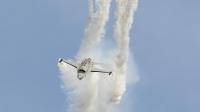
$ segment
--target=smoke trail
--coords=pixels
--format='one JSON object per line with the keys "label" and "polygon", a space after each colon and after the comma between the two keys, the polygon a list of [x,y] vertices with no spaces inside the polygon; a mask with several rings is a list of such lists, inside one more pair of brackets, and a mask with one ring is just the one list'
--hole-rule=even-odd
{"label": "smoke trail", "polygon": [[89,21],[87,26],[85,30],[85,37],[83,41],[81,49],[79,53],[86,52],[91,48],[88,48],[93,46],[93,45],[98,43],[99,41],[100,43],[101,38],[104,37],[105,31],[104,27],[109,18],[109,9],[111,0],[96,0],[97,7],[98,9],[96,13],[94,15],[93,12],[93,1],[91,0],[89,0]]}
{"label": "smoke trail", "polygon": [[[95,73],[87,75],[83,80],[79,81],[76,76],[76,71],[73,67],[69,66],[62,62],[58,64],[62,75],[60,76],[64,83],[62,88],[67,90],[69,98],[72,102],[71,107],[68,111],[87,112],[109,112],[113,109],[111,105],[112,102],[120,102],[122,94],[124,93],[125,89],[127,62],[129,58],[129,31],[131,27],[133,20],[133,13],[137,7],[137,0],[116,0],[117,4],[115,14],[117,20],[114,26],[114,38],[116,41],[118,46],[118,50],[109,49],[109,52],[101,50],[100,48],[104,45],[100,43],[101,39],[105,35],[105,31],[104,27],[109,18],[109,9],[111,0],[96,0],[97,10],[94,14],[93,5],[93,0],[88,0],[89,6],[89,10],[88,23],[85,29],[85,36],[82,43],[80,50],[77,55],[82,58],[89,57],[96,61],[104,62],[106,64],[103,66],[115,72],[109,78],[108,75]],[[107,56],[104,55],[107,54]]]}
{"label": "smoke trail", "polygon": [[133,12],[136,10],[138,1],[136,0],[117,0],[117,6],[116,10],[115,15],[118,20],[116,22],[114,26],[114,37],[117,43],[119,48],[119,52],[116,58],[115,62],[117,66],[121,71],[121,75],[122,73],[123,75],[126,68],[125,66],[128,59],[129,53],[129,42],[130,40],[129,33],[133,20]]}
{"label": "smoke trail", "polygon": [[127,64],[127,62],[129,58],[129,42],[130,40],[129,33],[133,20],[133,13],[137,8],[138,0],[116,0],[117,4],[115,14],[117,20],[114,26],[114,37],[118,45],[119,49],[118,53],[115,57],[115,59],[114,61],[117,67],[119,75],[120,79],[119,77],[120,80],[117,81],[118,86],[115,90],[113,97],[114,102],[115,101],[119,101],[121,99],[121,95],[124,93],[125,89],[125,78],[124,74],[126,74]]}

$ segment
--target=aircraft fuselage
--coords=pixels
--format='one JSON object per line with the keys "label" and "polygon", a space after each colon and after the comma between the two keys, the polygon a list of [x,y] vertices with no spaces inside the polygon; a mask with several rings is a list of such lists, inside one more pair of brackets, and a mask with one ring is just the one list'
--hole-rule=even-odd
{"label": "aircraft fuselage", "polygon": [[92,62],[90,58],[83,60],[80,65],[77,69],[77,74],[78,72],[77,77],[78,78],[81,80],[85,75],[91,71],[91,67],[93,66]]}

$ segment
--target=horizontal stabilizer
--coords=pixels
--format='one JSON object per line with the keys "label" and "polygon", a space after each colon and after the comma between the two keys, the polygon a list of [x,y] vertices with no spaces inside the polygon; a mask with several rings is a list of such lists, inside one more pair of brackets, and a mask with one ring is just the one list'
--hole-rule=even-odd
{"label": "horizontal stabilizer", "polygon": [[91,62],[94,64],[92,65],[99,64],[105,64],[103,63]]}

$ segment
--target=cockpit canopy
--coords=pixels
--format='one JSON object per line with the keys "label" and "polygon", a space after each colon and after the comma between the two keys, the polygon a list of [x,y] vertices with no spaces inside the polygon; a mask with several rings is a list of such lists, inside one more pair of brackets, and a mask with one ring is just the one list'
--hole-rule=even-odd
{"label": "cockpit canopy", "polygon": [[78,73],[83,73],[84,75],[85,71],[86,70],[80,69],[82,70],[78,70]]}

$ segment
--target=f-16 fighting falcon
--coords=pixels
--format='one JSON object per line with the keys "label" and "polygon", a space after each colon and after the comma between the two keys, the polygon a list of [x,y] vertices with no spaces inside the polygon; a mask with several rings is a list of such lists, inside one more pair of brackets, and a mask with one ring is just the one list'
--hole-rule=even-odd
{"label": "f-16 fighting falcon", "polygon": [[[107,73],[110,75],[113,73],[110,71],[111,72],[103,70],[92,66],[95,64],[101,64],[103,63],[98,63],[92,62],[92,60],[90,58],[82,60],[83,61],[79,64],[80,63],[71,62],[64,60],[60,58],[59,59],[58,61],[59,63],[64,62],[76,68],[77,68],[77,78],[81,80],[84,76],[90,72],[94,72]],[[76,58],[79,60],[81,59]]]}

